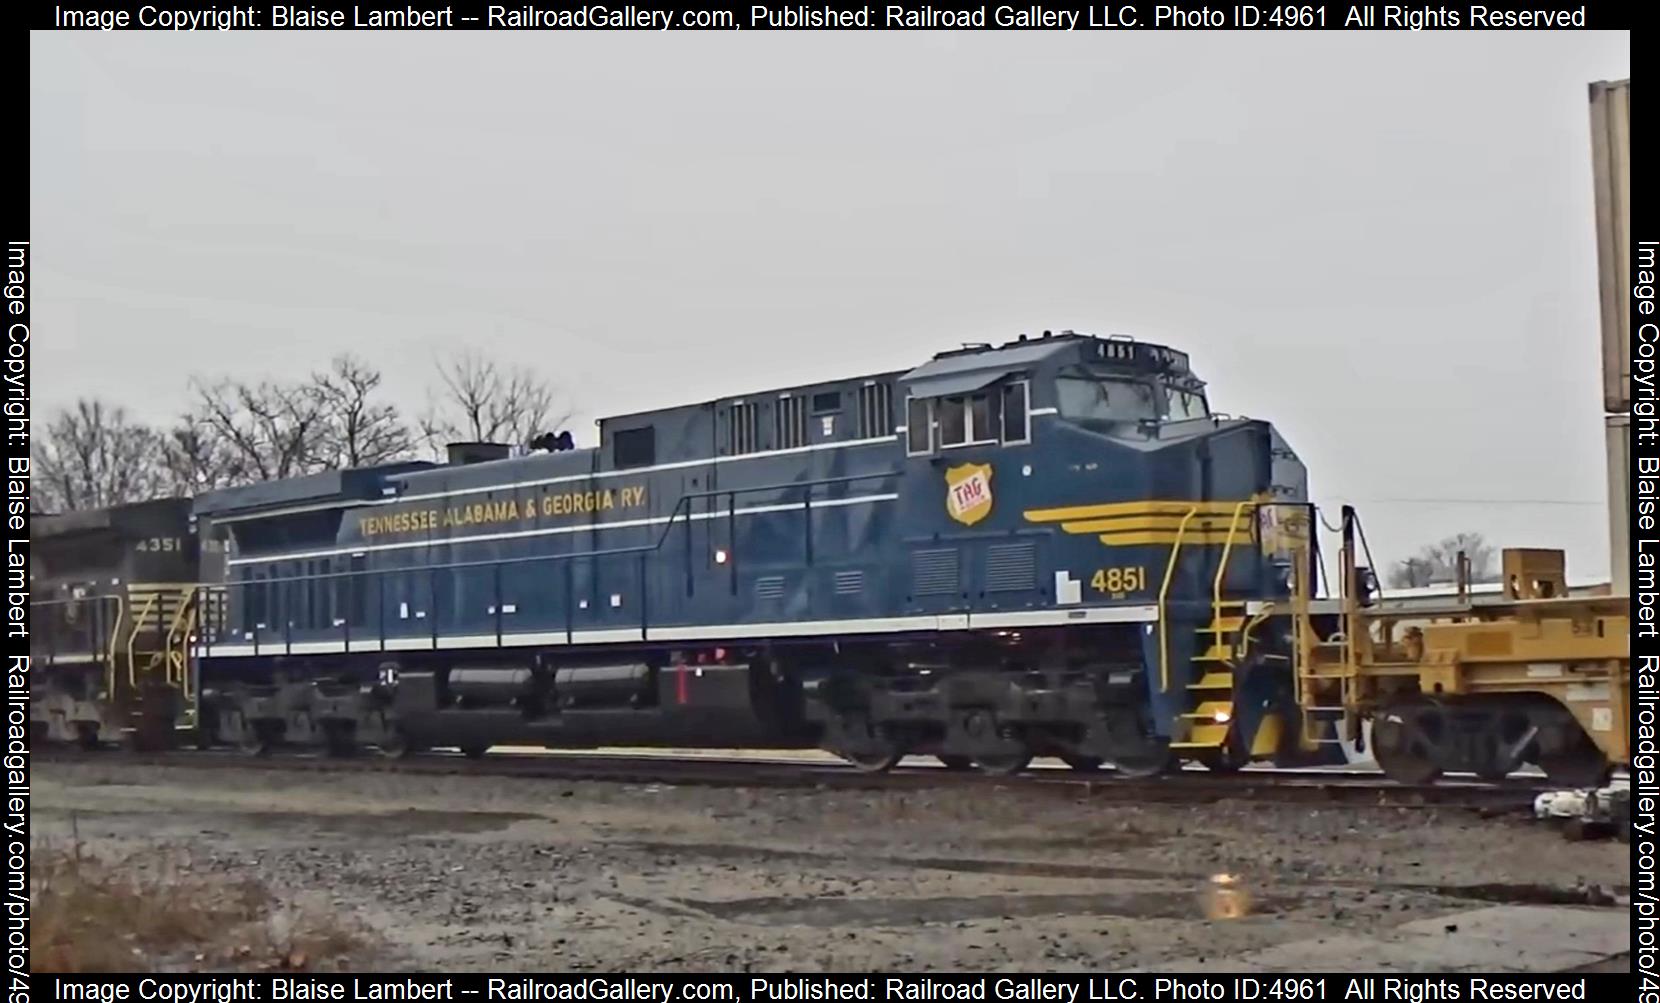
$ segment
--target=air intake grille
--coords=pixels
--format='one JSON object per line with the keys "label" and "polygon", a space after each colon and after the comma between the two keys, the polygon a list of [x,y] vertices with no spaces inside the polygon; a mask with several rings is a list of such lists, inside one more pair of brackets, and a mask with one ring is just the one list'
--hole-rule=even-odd
{"label": "air intake grille", "polygon": [[755,594],[758,599],[767,600],[776,600],[784,597],[784,580],[782,576],[770,576],[757,579],[755,583]]}
{"label": "air intake grille", "polygon": [[990,592],[1028,591],[1036,586],[1036,559],[1034,543],[989,546],[986,553],[985,589]]}
{"label": "air intake grille", "polygon": [[858,570],[836,572],[834,576],[834,592],[839,595],[852,595],[862,592],[863,586],[863,572]]}
{"label": "air intake grille", "polygon": [[912,553],[912,594],[919,596],[952,594],[960,592],[959,556],[956,548],[918,551]]}

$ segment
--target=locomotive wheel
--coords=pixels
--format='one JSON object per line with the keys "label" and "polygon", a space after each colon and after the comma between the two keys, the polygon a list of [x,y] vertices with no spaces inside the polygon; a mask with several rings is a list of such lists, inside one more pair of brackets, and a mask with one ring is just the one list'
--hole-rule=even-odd
{"label": "locomotive wheel", "polygon": [[422,751],[421,746],[411,740],[400,730],[396,730],[378,744],[378,748],[381,755],[386,758],[400,759],[409,758]]}
{"label": "locomotive wheel", "polygon": [[357,755],[358,747],[355,738],[355,728],[349,723],[342,721],[325,721],[323,725],[324,741],[327,754],[334,758],[349,758]]}
{"label": "locomotive wheel", "polygon": [[265,756],[270,754],[274,745],[270,729],[255,722],[249,722],[245,717],[238,741],[238,749],[245,754],[251,756]]}
{"label": "locomotive wheel", "polygon": [[885,773],[894,768],[904,756],[903,750],[888,750],[851,752],[839,749],[836,754],[855,767],[859,772],[872,774]]}
{"label": "locomotive wheel", "polygon": [[77,745],[83,750],[94,751],[102,748],[98,724],[95,722],[81,721],[74,724]]}
{"label": "locomotive wheel", "polygon": [[841,733],[848,741],[847,746],[839,747],[832,743],[830,751],[847,761],[862,773],[886,773],[894,768],[905,755],[905,750],[888,737],[863,714],[852,714],[841,719]]}
{"label": "locomotive wheel", "polygon": [[953,772],[964,772],[973,769],[974,763],[973,757],[957,755],[936,755],[937,759],[942,763],[946,770]]}
{"label": "locomotive wheel", "polygon": [[1102,768],[1104,760],[1098,757],[1075,755],[1064,755],[1059,757],[1068,767],[1077,772],[1096,772]]}
{"label": "locomotive wheel", "polygon": [[1131,779],[1143,779],[1165,774],[1177,768],[1177,758],[1169,748],[1167,740],[1160,738],[1146,738],[1142,747],[1133,750],[1125,749],[1110,759],[1120,776]]}
{"label": "locomotive wheel", "polygon": [[246,756],[270,756],[281,740],[282,732],[277,730],[276,724],[268,721],[251,721],[243,716],[241,732],[237,732],[236,747]]}
{"label": "locomotive wheel", "polygon": [[974,763],[980,772],[993,776],[1013,776],[1025,770],[1030,764],[1032,757],[1029,753],[1015,753],[977,758]]}
{"label": "locomotive wheel", "polygon": [[1407,785],[1422,785],[1431,783],[1441,776],[1442,770],[1436,758],[1440,723],[1439,708],[1427,702],[1394,706],[1381,711],[1373,721],[1372,750],[1375,759],[1387,777],[1395,782]]}
{"label": "locomotive wheel", "polygon": [[1169,747],[1169,739],[1157,734],[1144,708],[1119,707],[1104,710],[1100,723],[1090,726],[1089,746],[1106,753],[1104,760],[1112,765],[1119,776],[1131,779],[1141,779],[1164,774],[1177,767],[1177,759]]}
{"label": "locomotive wheel", "polygon": [[469,759],[481,759],[486,755],[491,747],[489,745],[477,744],[471,744],[460,747],[460,750],[465,757]]}

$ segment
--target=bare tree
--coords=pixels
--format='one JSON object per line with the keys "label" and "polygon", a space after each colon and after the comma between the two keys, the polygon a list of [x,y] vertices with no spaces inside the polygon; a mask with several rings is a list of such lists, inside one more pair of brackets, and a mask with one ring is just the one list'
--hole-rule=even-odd
{"label": "bare tree", "polygon": [[306,475],[322,470],[375,465],[410,456],[418,437],[437,449],[452,441],[495,441],[521,445],[569,420],[569,410],[557,410],[553,387],[528,371],[507,369],[474,351],[439,367],[440,387],[417,427],[407,424],[396,405],[379,399],[383,375],[353,355],[342,355],[307,381],[244,383],[228,380],[191,380],[192,407],[165,433],[132,421],[123,408],[98,400],[84,400],[52,417],[32,452],[38,499],[48,510],[95,508],[155,497],[194,495],[206,490]]}
{"label": "bare tree", "polygon": [[1434,562],[1419,555],[1399,561],[1390,572],[1389,583],[1392,588],[1421,588],[1434,584],[1436,576],[1436,567]]}
{"label": "bare tree", "polygon": [[413,447],[413,435],[394,404],[376,402],[373,396],[382,383],[382,374],[347,353],[334,359],[328,372],[313,375],[313,383],[324,406],[327,422],[319,443],[322,458],[328,466],[339,468],[375,465],[406,457]]}
{"label": "bare tree", "polygon": [[1486,541],[1481,533],[1461,532],[1439,542],[1431,550],[1444,568],[1449,570],[1453,579],[1457,578],[1458,556],[1462,551],[1469,563],[1471,581],[1479,583],[1499,581],[1500,576],[1496,561],[1495,548]]}
{"label": "bare tree", "polygon": [[1432,584],[1457,582],[1459,574],[1458,566],[1460,552],[1469,561],[1471,583],[1493,582],[1499,579],[1494,549],[1479,533],[1461,532],[1424,547],[1414,556],[1396,563],[1390,573],[1390,584],[1397,588],[1425,587]]}
{"label": "bare tree", "polygon": [[421,420],[421,436],[435,453],[441,452],[446,444],[460,441],[499,442],[522,446],[541,433],[553,431],[571,418],[571,411],[556,406],[558,396],[551,385],[528,370],[506,368],[476,351],[469,350],[438,366],[440,386],[430,395],[427,409]]}
{"label": "bare tree", "polygon": [[328,408],[321,389],[313,384],[242,384],[224,380],[212,384],[193,379],[196,405],[189,422],[204,434],[215,437],[236,464],[238,481],[260,481],[280,479],[313,473],[327,466]]}
{"label": "bare tree", "polygon": [[124,408],[94,399],[81,399],[72,407],[60,410],[47,422],[45,432],[31,449],[36,496],[47,511],[93,509],[154,498],[160,486],[157,471],[160,438],[152,429],[130,420]]}
{"label": "bare tree", "polygon": [[187,417],[160,437],[160,459],[158,475],[165,490],[177,496],[194,495],[206,491],[248,483],[245,464],[241,463],[236,453],[211,426]]}

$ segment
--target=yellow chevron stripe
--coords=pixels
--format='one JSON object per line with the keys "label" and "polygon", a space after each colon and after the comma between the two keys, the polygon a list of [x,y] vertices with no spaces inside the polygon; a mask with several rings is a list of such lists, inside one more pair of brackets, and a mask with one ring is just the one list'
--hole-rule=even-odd
{"label": "yellow chevron stripe", "polygon": [[[1173,531],[1139,531],[1101,534],[1099,538],[1101,542],[1110,546],[1123,546],[1167,544],[1174,545],[1179,535]],[[1190,530],[1179,537],[1183,546],[1223,546],[1229,537],[1225,530],[1206,533],[1196,533]],[[1250,539],[1249,534],[1242,532],[1234,535],[1235,547]]]}
{"label": "yellow chevron stripe", "polygon": [[1180,518],[1196,508],[1198,517],[1208,515],[1231,516],[1242,500],[1219,501],[1143,500],[1137,501],[1028,510],[1023,513],[1026,520],[1034,522],[1050,522],[1150,515],[1172,515]]}
{"label": "yellow chevron stripe", "polygon": [[[1061,527],[1066,533],[1088,533],[1142,530],[1168,530],[1173,532],[1180,528],[1185,516],[1167,515],[1134,515],[1110,518],[1062,522]],[[1228,517],[1197,516],[1187,521],[1187,531],[1189,535],[1202,532],[1227,532],[1232,518],[1231,513]],[[1251,521],[1247,513],[1238,519],[1239,532],[1244,535],[1250,531]]]}

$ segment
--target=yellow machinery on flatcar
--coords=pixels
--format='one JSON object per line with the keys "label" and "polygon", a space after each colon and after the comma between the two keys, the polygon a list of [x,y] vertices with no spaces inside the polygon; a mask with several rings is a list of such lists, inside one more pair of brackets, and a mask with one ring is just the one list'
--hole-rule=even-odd
{"label": "yellow machinery on flatcar", "polygon": [[1504,595],[1475,602],[1464,588],[1442,604],[1394,604],[1376,595],[1357,559],[1355,513],[1345,506],[1342,518],[1341,591],[1335,602],[1313,598],[1312,574],[1300,568],[1293,587],[1294,670],[1305,745],[1330,734],[1332,724],[1351,742],[1361,743],[1363,722],[1371,721],[1371,754],[1388,776],[1403,783],[1426,784],[1445,772],[1471,772],[1485,779],[1499,779],[1526,763],[1539,766],[1553,782],[1576,787],[1593,786],[1630,759],[1630,600],[1624,596],[1569,596],[1560,550],[1505,550],[1503,555]]}

